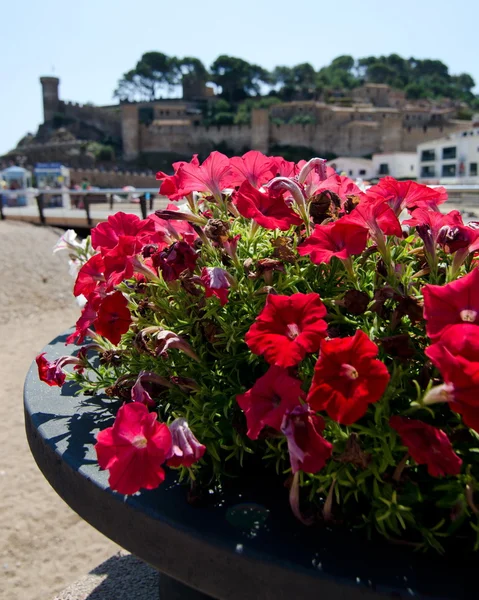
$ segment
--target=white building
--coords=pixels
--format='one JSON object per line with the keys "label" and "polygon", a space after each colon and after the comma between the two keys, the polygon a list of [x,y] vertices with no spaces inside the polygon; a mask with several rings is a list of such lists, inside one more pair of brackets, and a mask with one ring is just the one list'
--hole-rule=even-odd
{"label": "white building", "polygon": [[445,137],[420,144],[417,149],[417,159],[419,167],[419,180],[423,182],[451,184],[479,184],[479,120],[474,119],[472,128],[462,131],[452,133]]}
{"label": "white building", "polygon": [[374,177],[373,161],[369,159],[350,157],[339,157],[328,162],[327,165],[335,169],[340,174],[344,173],[349,177],[353,179],[359,179],[368,180]]}
{"label": "white building", "polygon": [[390,176],[396,179],[404,179],[408,180],[417,178],[417,154],[414,152],[401,152],[397,152],[374,154],[372,158],[374,173],[373,177],[378,178],[385,176]]}

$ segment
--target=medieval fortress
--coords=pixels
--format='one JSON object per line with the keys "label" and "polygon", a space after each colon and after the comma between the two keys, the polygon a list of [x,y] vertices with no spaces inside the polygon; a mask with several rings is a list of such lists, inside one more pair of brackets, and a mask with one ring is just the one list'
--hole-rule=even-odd
{"label": "medieval fortress", "polygon": [[[59,93],[59,79],[55,77],[41,77],[44,120],[36,135],[25,138],[13,152],[23,154],[29,162],[52,160],[74,163],[80,146],[86,140],[114,145],[122,155],[123,164],[139,165],[143,157],[167,157],[169,161],[182,158],[190,158],[193,153],[204,155],[216,148],[228,148],[231,152],[242,153],[252,148],[267,153],[273,149],[278,153],[283,146],[308,148],[320,156],[364,157],[377,153],[415,151],[418,144],[464,129],[468,124],[455,118],[458,107],[449,101],[437,102],[425,100],[411,102],[406,99],[404,93],[383,84],[367,84],[353,90],[350,98],[339,97],[332,102],[312,101],[297,101],[275,104],[269,109],[253,109],[249,125],[208,126],[202,125],[202,107],[217,100],[210,88],[187,81],[183,82],[183,99],[163,99],[150,102],[127,102],[106,106],[81,105],[61,100]],[[296,115],[308,115],[308,124],[287,124]],[[57,135],[60,130],[67,134],[63,138]]]}

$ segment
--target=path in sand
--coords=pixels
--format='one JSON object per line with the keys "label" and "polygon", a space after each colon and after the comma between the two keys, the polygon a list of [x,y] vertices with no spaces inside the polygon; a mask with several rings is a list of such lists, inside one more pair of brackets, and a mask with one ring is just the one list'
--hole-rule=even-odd
{"label": "path in sand", "polygon": [[30,364],[42,347],[59,333],[72,325],[78,317],[79,311],[72,297],[72,280],[68,273],[68,260],[64,253],[52,254],[52,249],[60,232],[21,223],[0,221],[0,491],[0,599],[5,600],[49,600],[59,591],[116,552],[119,548],[78,517],[53,491],[38,469],[30,453],[24,432],[22,397],[23,382]]}

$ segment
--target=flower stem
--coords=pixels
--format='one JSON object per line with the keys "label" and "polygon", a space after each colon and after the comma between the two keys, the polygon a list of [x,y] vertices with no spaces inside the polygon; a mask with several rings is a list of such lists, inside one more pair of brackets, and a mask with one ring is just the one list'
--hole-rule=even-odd
{"label": "flower stem", "polygon": [[402,459],[398,464],[393,475],[393,480],[397,482],[399,482],[404,469],[406,466],[407,461],[409,457],[409,453],[407,451],[406,453]]}
{"label": "flower stem", "polygon": [[334,489],[336,484],[336,479],[334,479],[330,487],[323,509],[323,516],[325,521],[332,521],[332,509],[334,493]]}

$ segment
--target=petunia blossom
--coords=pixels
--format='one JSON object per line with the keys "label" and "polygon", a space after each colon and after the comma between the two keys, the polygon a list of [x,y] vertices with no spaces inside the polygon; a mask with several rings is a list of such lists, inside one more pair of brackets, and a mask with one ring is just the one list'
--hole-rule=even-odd
{"label": "petunia blossom", "polygon": [[[156,179],[161,181],[159,192],[160,194],[168,197],[172,200],[179,200],[184,197],[184,193],[178,190],[180,181],[177,174],[179,169],[185,165],[186,161],[173,162],[173,166],[175,172],[172,176],[160,171],[156,173]],[[196,154],[194,154],[190,163],[193,167],[197,167],[200,165]]]}
{"label": "petunia blossom", "polygon": [[263,355],[268,363],[285,368],[296,365],[309,353],[316,352],[319,348],[321,341],[326,335],[327,325],[323,318],[326,314],[326,309],[318,294],[314,293],[305,294],[297,293],[290,296],[271,294],[267,296],[266,304],[254,323],[246,334],[245,339],[247,345],[254,354]]}
{"label": "petunia blossom", "polygon": [[91,230],[91,239],[92,247],[97,250],[102,249],[113,249],[118,243],[120,236],[129,236],[138,237],[146,243],[155,232],[155,227],[153,221],[149,219],[142,220],[136,215],[119,212],[108,217],[107,221],[101,223]]}
{"label": "petunia blossom", "polygon": [[438,210],[437,206],[443,203],[447,200],[447,193],[444,187],[440,187],[432,188],[414,181],[399,181],[390,176],[381,178],[378,184],[369,188],[366,193],[368,197],[381,199],[387,202],[397,216],[406,208],[411,211],[417,208],[429,210]]}
{"label": "petunia blossom", "polygon": [[308,254],[314,264],[329,263],[334,256],[342,260],[349,258],[350,256],[360,254],[366,247],[368,235],[368,229],[358,224],[343,222],[341,219],[325,225],[316,225],[312,235],[297,247],[298,253],[303,256]]}
{"label": "petunia blossom", "polygon": [[186,163],[181,166],[176,173],[178,194],[186,195],[194,191],[199,192],[208,192],[217,199],[221,197],[221,191],[229,185],[230,163],[228,156],[214,150],[205,160],[201,165],[190,163]]}
{"label": "petunia blossom", "polygon": [[370,199],[364,196],[357,206],[347,215],[343,218],[343,222],[355,223],[367,227],[373,240],[379,245],[384,244],[383,235],[390,235],[398,237],[402,237],[402,230],[398,218],[388,204],[379,199]]}
{"label": "petunia blossom", "polygon": [[240,186],[244,181],[248,181],[251,185],[257,188],[274,177],[274,170],[275,164],[272,158],[266,156],[260,152],[255,150],[250,150],[241,157],[232,157],[230,160],[230,174],[228,180],[228,187],[233,187]]}
{"label": "petunia blossom", "polygon": [[125,236],[121,235],[116,246],[112,249],[107,249],[103,254],[104,272],[107,283],[107,289],[109,290],[123,281],[132,277],[134,273],[134,260],[136,255],[140,252],[142,245],[140,241],[135,236]]}
{"label": "petunia blossom", "polygon": [[109,471],[109,484],[111,489],[125,495],[133,494],[142,489],[153,489],[157,487],[164,481],[165,475],[162,465],[171,454],[172,442],[172,436],[166,424],[158,422],[156,413],[150,413],[145,405],[140,403],[132,403],[124,405],[119,409],[113,426],[101,431],[97,435],[97,441],[95,448],[100,468]]}
{"label": "petunia blossom", "polygon": [[418,208],[412,212],[411,218],[402,222],[405,225],[414,226],[419,236],[423,241],[426,252],[426,257],[435,259],[436,253],[436,245],[438,244],[440,234],[450,227],[463,226],[463,221],[460,212],[456,210],[451,211],[446,214],[422,208]]}
{"label": "petunia blossom", "polygon": [[278,229],[285,231],[294,225],[300,225],[302,220],[284,201],[281,194],[272,193],[269,189],[265,191],[258,190],[251,185],[249,181],[245,181],[234,195],[234,203],[239,213],[244,217],[252,219],[264,228],[273,230]]}
{"label": "petunia blossom", "polygon": [[168,282],[173,281],[179,278],[180,274],[186,270],[194,271],[198,258],[198,254],[190,245],[183,241],[173,243],[170,247],[156,253],[152,257],[152,262],[154,267],[159,268],[164,280]]}
{"label": "petunia blossom", "polygon": [[307,405],[298,406],[286,414],[282,422],[281,430],[287,440],[292,472],[295,473],[301,471],[308,473],[317,473],[325,466],[332,454],[332,445],[326,440],[321,435],[324,429],[325,423],[323,418],[313,413]]}
{"label": "petunia blossom", "polygon": [[465,276],[443,286],[429,284],[423,287],[424,305],[424,317],[426,321],[426,333],[433,340],[437,340],[448,326],[463,323],[472,323],[479,326],[479,270],[475,268]]}
{"label": "petunia blossom", "polygon": [[95,290],[96,290],[99,283],[105,281],[104,273],[105,267],[101,254],[95,254],[80,268],[75,283],[73,292],[75,296],[83,295],[88,299]]}
{"label": "petunia blossom", "polygon": [[331,192],[338,196],[342,202],[346,201],[349,196],[359,196],[361,192],[360,188],[349,178],[345,176],[341,176],[334,173],[323,180],[318,180],[314,181],[308,186],[306,186],[306,192],[308,197],[327,191]]}
{"label": "petunia blossom", "polygon": [[262,429],[267,426],[279,431],[286,412],[295,408],[301,400],[305,400],[305,394],[301,387],[301,381],[289,375],[287,370],[272,365],[266,373],[256,381],[251,389],[235,398],[245,414],[248,428],[247,435],[252,439],[257,439]]}
{"label": "petunia blossom", "polygon": [[77,241],[77,234],[73,229],[68,229],[61,236],[58,240],[53,249],[53,253],[66,249],[70,250],[74,252],[85,249],[86,245],[86,240],[83,240],[80,242]]}
{"label": "petunia blossom", "polygon": [[128,301],[121,292],[118,291],[105,297],[101,302],[95,322],[95,329],[98,334],[106,338],[114,344],[118,344],[121,338],[122,334],[127,332],[131,323],[131,314],[127,307]]}
{"label": "petunia blossom", "polygon": [[479,341],[477,325],[469,324],[460,324],[451,326],[444,330],[439,341],[428,347],[425,352],[427,356],[439,371],[445,383],[430,389],[424,398],[424,404],[430,404],[441,402],[447,402],[451,410],[461,415],[465,424],[479,432]]}
{"label": "petunia blossom", "polygon": [[171,455],[166,464],[171,467],[178,467],[182,466],[188,468],[201,459],[206,451],[206,447],[197,440],[185,418],[177,418],[169,425],[172,441]]}
{"label": "petunia blossom", "polygon": [[200,279],[205,288],[205,296],[207,297],[215,296],[219,299],[222,306],[226,304],[228,300],[228,293],[231,285],[230,281],[230,277],[227,271],[219,267],[204,267],[202,270]]}
{"label": "petunia blossom", "polygon": [[337,338],[321,341],[320,355],[315,367],[312,383],[308,395],[307,400],[313,409],[318,411],[325,410],[329,416],[340,424],[349,425],[355,422],[365,414],[369,405],[378,401],[385,391],[390,378],[386,366],[376,358],[378,354],[378,348],[363,331],[358,330],[353,337]]}
{"label": "petunia blossom", "polygon": [[45,357],[47,353],[43,353],[36,356],[36,362],[38,370],[39,379],[52,387],[55,386],[61,387],[65,381],[66,376],[59,361],[48,361]]}
{"label": "petunia blossom", "polygon": [[445,432],[421,421],[397,416],[390,417],[389,425],[399,434],[403,443],[407,448],[409,453],[417,464],[423,464],[427,465],[428,473],[433,477],[441,477],[447,475],[458,476],[461,470],[462,460],[453,450],[450,440]]}
{"label": "petunia blossom", "polygon": [[135,383],[131,389],[131,399],[135,402],[140,402],[149,407],[155,406],[155,402],[151,394],[154,393],[150,390],[157,388],[161,390],[173,387],[169,380],[150,371],[141,371],[138,375]]}

